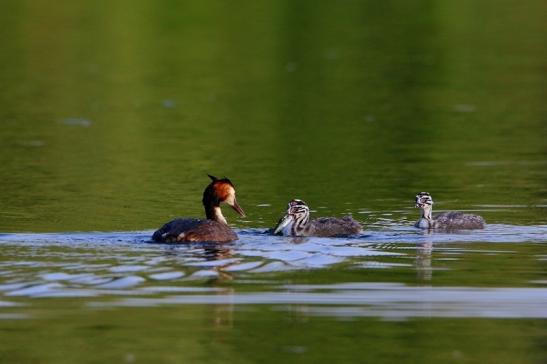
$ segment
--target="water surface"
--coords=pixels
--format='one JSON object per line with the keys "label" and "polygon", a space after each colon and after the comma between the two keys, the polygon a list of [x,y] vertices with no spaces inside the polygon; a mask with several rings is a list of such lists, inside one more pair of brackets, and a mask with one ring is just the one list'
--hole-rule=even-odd
{"label": "water surface", "polygon": [[[59,363],[149,362],[162,363],[195,362],[347,362],[546,363],[547,149],[546,4],[542,1],[462,1],[455,3],[427,1],[270,1],[237,5],[215,0],[195,2],[155,1],[5,1],[0,12],[0,189],[0,361]],[[153,229],[175,216],[202,216],[201,194],[208,180],[206,173],[231,177],[248,218],[239,219],[230,210],[224,213],[241,238],[232,244],[158,245],[147,242]],[[317,217],[351,214],[365,225],[364,234],[350,239],[288,239],[261,234],[275,223],[291,198],[305,199]],[[432,193],[436,211],[461,210],[482,215],[489,222],[486,230],[454,234],[426,234],[411,227],[418,215],[412,200],[420,190]]]}

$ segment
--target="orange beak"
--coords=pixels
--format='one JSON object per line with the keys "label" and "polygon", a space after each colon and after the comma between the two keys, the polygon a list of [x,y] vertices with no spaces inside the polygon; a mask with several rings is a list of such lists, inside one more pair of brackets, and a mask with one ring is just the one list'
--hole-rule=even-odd
{"label": "orange beak", "polygon": [[234,201],[233,205],[229,205],[242,217],[246,217],[244,210],[241,208],[237,202],[237,201],[234,197]]}

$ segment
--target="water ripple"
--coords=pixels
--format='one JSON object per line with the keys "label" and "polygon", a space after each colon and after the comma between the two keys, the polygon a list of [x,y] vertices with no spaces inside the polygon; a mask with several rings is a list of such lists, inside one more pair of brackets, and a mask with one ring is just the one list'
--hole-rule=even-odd
{"label": "water ripple", "polygon": [[[150,244],[150,231],[130,232],[38,234],[0,234],[2,253],[0,267],[0,309],[5,310],[21,303],[33,305],[37,299],[59,297],[79,299],[92,306],[153,306],[169,304],[223,304],[322,305],[309,311],[312,315],[401,317],[428,316],[545,317],[546,288],[536,286],[544,281],[539,275],[532,280],[527,274],[522,284],[533,284],[533,288],[504,288],[488,289],[468,287],[413,287],[398,283],[352,283],[321,285],[283,285],[279,275],[318,269],[340,270],[352,276],[360,271],[376,274],[390,270],[408,276],[409,272],[421,283],[432,282],[434,272],[452,272],[462,260],[480,256],[481,261],[518,254],[523,243],[540,244],[547,242],[547,226],[525,226],[491,225],[485,230],[454,234],[428,233],[392,222],[353,238],[290,238],[265,235],[261,229],[239,229],[240,240],[229,244]],[[231,282],[249,287],[242,292],[224,287],[210,287],[211,283],[220,285]],[[546,258],[540,249],[535,249],[527,257],[540,265]],[[427,303],[427,311],[421,307]]]}
{"label": "water ripple", "polygon": [[[547,318],[547,288],[506,288],[480,289],[453,287],[415,287],[377,283],[370,287],[347,286],[340,290],[340,285],[293,286],[294,292],[273,292],[203,295],[181,295],[158,298],[126,298],[114,303],[90,302],[90,307],[104,307],[119,306],[123,307],[198,304],[231,305],[251,304],[286,305],[320,305],[306,309],[307,314],[331,316],[374,316],[387,318],[434,317],[480,317],[503,318]],[[331,289],[333,292],[317,292],[316,289]],[[286,310],[293,310],[288,306]]]}

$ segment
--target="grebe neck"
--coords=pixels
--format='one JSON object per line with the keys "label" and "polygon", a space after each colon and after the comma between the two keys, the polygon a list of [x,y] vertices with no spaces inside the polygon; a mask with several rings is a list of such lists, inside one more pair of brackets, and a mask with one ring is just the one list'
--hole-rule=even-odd
{"label": "grebe neck", "polygon": [[429,221],[432,221],[432,207],[431,205],[427,205],[423,207],[422,211],[422,215],[421,217]]}
{"label": "grebe neck", "polygon": [[227,221],[223,215],[220,206],[216,205],[209,205],[205,206],[205,211],[207,219],[208,219],[220,222],[224,224],[228,225]]}
{"label": "grebe neck", "polygon": [[302,214],[298,214],[295,218],[295,220],[291,228],[292,235],[297,236],[305,236],[308,232],[310,227],[309,222],[309,213],[306,213]]}
{"label": "grebe neck", "polygon": [[416,226],[420,228],[425,228],[427,229],[434,228],[435,224],[435,222],[432,218],[432,209],[431,205],[427,205],[422,208],[420,220],[417,222]]}
{"label": "grebe neck", "polygon": [[226,225],[228,225],[227,221],[223,215],[220,207],[219,206],[215,206],[213,210],[214,216],[213,220],[220,222]]}

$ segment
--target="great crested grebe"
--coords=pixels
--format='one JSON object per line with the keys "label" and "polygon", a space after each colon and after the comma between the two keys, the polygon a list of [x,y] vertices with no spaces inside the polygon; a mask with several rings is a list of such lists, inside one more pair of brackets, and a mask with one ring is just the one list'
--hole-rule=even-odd
{"label": "great crested grebe", "polygon": [[439,214],[432,216],[432,209],[433,201],[430,194],[427,192],[421,192],[416,196],[415,207],[422,209],[421,210],[421,218],[415,223],[415,227],[423,229],[457,230],[464,229],[483,229],[485,225],[485,221],[481,216],[452,211]]}
{"label": "great crested grebe", "polygon": [[272,233],[277,234],[281,232],[283,236],[313,236],[324,237],[345,236],[357,234],[362,231],[362,227],[360,223],[349,216],[345,216],[341,218],[326,217],[310,220],[310,213],[309,208],[304,201],[297,199],[293,199],[288,204],[288,208],[286,213],[279,221]]}
{"label": "great crested grebe", "polygon": [[240,216],[245,217],[244,211],[238,204],[236,199],[234,186],[228,178],[219,179],[208,174],[212,181],[204,190],[202,202],[205,209],[206,219],[188,218],[178,218],[169,222],[153,233],[152,240],[159,242],[199,242],[203,241],[226,242],[235,240],[239,237],[227,224],[226,220],[222,214],[219,203],[224,202],[231,206]]}

